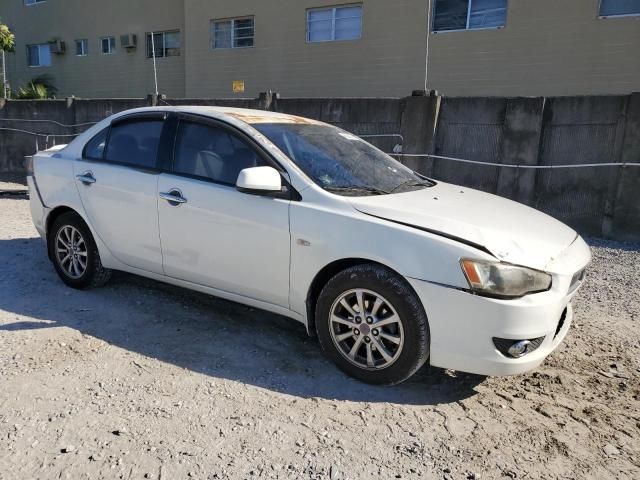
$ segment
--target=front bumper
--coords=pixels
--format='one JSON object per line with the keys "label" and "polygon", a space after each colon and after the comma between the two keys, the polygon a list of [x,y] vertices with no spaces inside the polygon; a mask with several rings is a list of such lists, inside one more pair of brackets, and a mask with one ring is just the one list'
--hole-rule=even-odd
{"label": "front bumper", "polygon": [[[537,367],[564,339],[572,323],[573,315],[570,299],[573,294],[561,299],[547,299],[546,293],[534,295],[515,300],[500,300],[474,295],[466,292],[413,279],[408,279],[422,301],[428,316],[431,338],[430,363],[434,366],[483,375],[510,375],[522,373]],[[493,337],[518,340],[545,337],[540,346],[532,352],[520,358],[509,358],[498,351],[493,342]],[[567,309],[562,328],[556,333],[563,311]]]}
{"label": "front bumper", "polygon": [[[549,291],[508,300],[483,297],[463,290],[411,278],[407,279],[422,301],[428,318],[431,337],[430,362],[433,366],[484,375],[510,375],[523,373],[537,367],[562,341],[570,328],[573,318],[573,310],[570,302],[581,284],[575,282],[575,275],[589,263],[591,257],[588,247],[580,237],[559,257],[550,263],[547,270],[553,275],[553,284]],[[538,348],[519,358],[512,358],[501,353],[493,342],[493,337],[517,340],[544,338]]]}

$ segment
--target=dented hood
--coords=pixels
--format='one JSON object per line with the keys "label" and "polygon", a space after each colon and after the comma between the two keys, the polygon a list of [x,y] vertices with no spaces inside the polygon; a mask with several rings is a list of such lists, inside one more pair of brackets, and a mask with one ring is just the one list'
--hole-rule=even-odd
{"label": "dented hood", "polygon": [[486,250],[500,260],[542,270],[574,241],[577,235],[574,230],[548,215],[519,203],[500,197],[475,190],[439,182],[436,186],[411,192],[386,195],[348,198],[353,206],[360,212],[387,220],[419,228],[473,245]]}

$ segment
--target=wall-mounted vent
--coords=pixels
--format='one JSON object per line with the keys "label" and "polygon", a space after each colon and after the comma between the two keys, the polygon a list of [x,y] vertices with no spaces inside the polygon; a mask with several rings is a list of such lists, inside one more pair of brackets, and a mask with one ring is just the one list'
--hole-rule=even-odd
{"label": "wall-mounted vent", "polygon": [[49,42],[50,48],[51,53],[56,54],[64,54],[66,50],[66,46],[64,41],[60,40],[56,40]]}
{"label": "wall-mounted vent", "polygon": [[133,49],[137,48],[137,35],[135,34],[126,34],[120,36],[121,47],[124,48],[129,49]]}

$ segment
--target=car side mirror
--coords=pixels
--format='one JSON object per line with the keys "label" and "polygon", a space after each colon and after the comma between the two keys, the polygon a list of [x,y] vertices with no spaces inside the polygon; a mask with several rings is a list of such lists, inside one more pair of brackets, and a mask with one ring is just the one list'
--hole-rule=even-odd
{"label": "car side mirror", "polygon": [[275,168],[268,166],[261,166],[259,167],[253,167],[244,169],[240,172],[236,183],[236,187],[238,191],[245,193],[257,195],[278,192],[282,192],[282,179],[280,174]]}

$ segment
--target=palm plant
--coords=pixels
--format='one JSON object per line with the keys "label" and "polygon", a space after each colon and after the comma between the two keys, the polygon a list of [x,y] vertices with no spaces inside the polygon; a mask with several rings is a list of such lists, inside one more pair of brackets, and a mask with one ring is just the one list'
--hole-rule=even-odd
{"label": "palm plant", "polygon": [[0,49],[2,64],[2,91],[0,92],[0,96],[4,97],[7,93],[6,65],[5,64],[5,52],[13,52],[15,45],[15,37],[14,35],[5,24],[0,23]]}
{"label": "palm plant", "polygon": [[12,52],[14,49],[15,41],[15,37],[13,33],[9,29],[7,25],[0,23],[0,51],[7,52]]}
{"label": "palm plant", "polygon": [[54,86],[52,77],[45,74],[34,78],[24,86],[20,87],[16,93],[16,98],[21,99],[44,99],[53,97],[57,91],[56,87]]}

